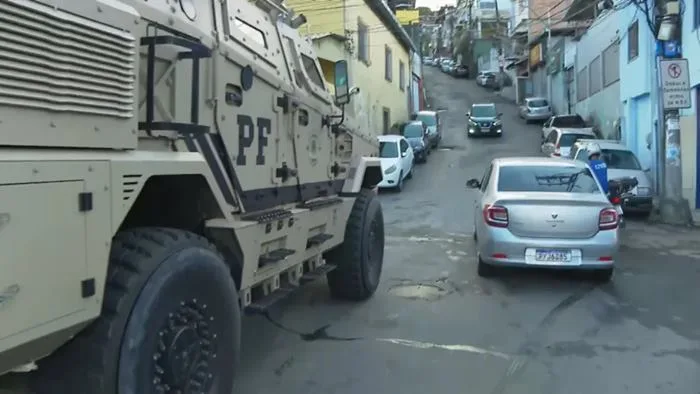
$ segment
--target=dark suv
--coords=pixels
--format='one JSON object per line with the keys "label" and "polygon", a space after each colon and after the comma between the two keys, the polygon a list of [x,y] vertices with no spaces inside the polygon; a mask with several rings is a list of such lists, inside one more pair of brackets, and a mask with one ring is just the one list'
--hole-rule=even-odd
{"label": "dark suv", "polygon": [[416,162],[427,162],[427,157],[430,153],[430,142],[426,124],[419,120],[413,120],[401,124],[399,129],[401,134],[406,138],[413,150],[414,154],[414,158]]}
{"label": "dark suv", "polygon": [[494,103],[484,103],[480,104],[472,104],[471,111],[466,113],[468,119],[467,132],[469,138],[477,135],[494,135],[500,137],[502,136],[502,122],[501,118],[502,114],[498,112]]}

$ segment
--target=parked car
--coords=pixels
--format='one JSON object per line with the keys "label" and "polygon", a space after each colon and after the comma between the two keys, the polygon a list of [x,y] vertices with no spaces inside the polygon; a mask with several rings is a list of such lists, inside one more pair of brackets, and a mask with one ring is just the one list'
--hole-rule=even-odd
{"label": "parked car", "polygon": [[485,86],[485,84],[489,76],[493,76],[495,79],[495,72],[491,71],[482,71],[480,72],[479,72],[476,78],[476,81],[477,85],[481,86]]}
{"label": "parked car", "polygon": [[496,274],[499,267],[528,267],[583,270],[590,270],[600,281],[608,281],[612,277],[619,248],[618,215],[586,163],[567,159],[521,158],[495,158],[486,170],[481,180],[470,179],[466,186],[478,190],[479,194],[474,202],[474,237],[476,244],[478,267],[478,275],[487,277]]}
{"label": "parked car", "polygon": [[533,121],[543,121],[548,119],[553,116],[553,111],[547,99],[542,97],[529,97],[531,98],[526,98],[524,104],[519,107],[519,116],[529,123]]}
{"label": "parked car", "polygon": [[467,78],[469,74],[467,65],[463,65],[459,64],[461,65],[456,65],[453,70],[453,76],[457,77],[458,78]]}
{"label": "parked car", "polygon": [[571,115],[556,115],[551,117],[543,124],[542,133],[542,140],[544,140],[551,131],[555,129],[576,129],[578,130],[585,129],[593,131],[593,128],[587,126],[585,121],[581,116],[577,114]]}
{"label": "parked car", "polygon": [[441,71],[446,72],[444,73],[449,73],[450,70],[453,63],[454,62],[450,59],[446,59],[441,62]]}
{"label": "parked car", "polygon": [[501,137],[503,131],[501,118],[503,113],[498,113],[495,103],[482,103],[480,104],[473,104],[470,111],[466,113],[467,119],[467,134],[470,138],[477,135],[488,135]]}
{"label": "parked car", "polygon": [[392,188],[399,192],[403,189],[404,180],[412,178],[413,172],[414,155],[407,140],[403,136],[395,135],[383,135],[378,137],[379,145],[379,156],[381,161],[381,165],[383,178],[377,187],[382,188]]}
{"label": "parked car", "polygon": [[649,174],[651,170],[649,168],[643,169],[637,157],[632,151],[619,141],[613,140],[580,139],[575,142],[570,151],[569,158],[586,162],[588,161],[588,146],[593,143],[598,144],[602,152],[601,159],[605,161],[608,167],[608,180],[614,180],[632,177],[637,179],[637,186],[630,191],[633,196],[622,201],[622,207],[624,212],[636,213],[648,215],[652,212],[653,184]]}
{"label": "parked car", "polygon": [[406,138],[413,151],[415,160],[418,163],[425,163],[431,151],[430,148],[430,143],[427,131],[427,127],[421,120],[413,120],[411,121],[402,123],[400,126],[400,134]]}
{"label": "parked car", "polygon": [[433,111],[423,110],[425,111],[420,111],[412,115],[412,120],[417,120],[421,121],[426,125],[428,134],[429,144],[430,148],[437,148],[442,137],[442,126],[440,117],[438,111]]}
{"label": "parked car", "polygon": [[542,153],[550,157],[568,157],[571,148],[578,139],[595,139],[596,137],[595,133],[589,129],[554,129],[543,142],[541,147]]}
{"label": "parked car", "polygon": [[433,63],[433,58],[427,56],[423,58],[423,64],[424,64],[428,65]]}
{"label": "parked car", "polygon": [[442,59],[443,58],[437,57],[433,59],[432,65],[435,66],[439,66]]}

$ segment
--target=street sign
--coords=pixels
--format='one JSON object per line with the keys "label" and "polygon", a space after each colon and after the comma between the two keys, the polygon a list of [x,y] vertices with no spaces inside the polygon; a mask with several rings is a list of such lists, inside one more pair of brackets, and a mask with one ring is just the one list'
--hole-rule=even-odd
{"label": "street sign", "polygon": [[663,109],[668,110],[691,108],[691,100],[688,59],[667,59],[665,60],[660,60],[661,83],[663,99]]}

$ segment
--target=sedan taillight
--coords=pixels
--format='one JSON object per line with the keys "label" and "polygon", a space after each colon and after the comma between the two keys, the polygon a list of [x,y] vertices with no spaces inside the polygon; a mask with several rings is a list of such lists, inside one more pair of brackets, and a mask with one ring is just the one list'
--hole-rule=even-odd
{"label": "sedan taillight", "polygon": [[486,205],[483,210],[483,214],[484,220],[489,226],[495,227],[499,227],[503,228],[508,227],[508,212],[506,208],[501,206],[493,205]]}
{"label": "sedan taillight", "polygon": [[606,208],[601,210],[599,216],[599,230],[609,230],[617,228],[618,224],[618,214],[614,208]]}

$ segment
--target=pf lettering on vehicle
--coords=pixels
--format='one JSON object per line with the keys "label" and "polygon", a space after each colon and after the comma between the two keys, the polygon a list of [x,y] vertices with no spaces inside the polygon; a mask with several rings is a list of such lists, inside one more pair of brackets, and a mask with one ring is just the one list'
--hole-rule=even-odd
{"label": "pf lettering on vehicle", "polygon": [[[271,127],[272,123],[269,118],[260,117],[254,122],[252,117],[240,113],[237,117],[237,121],[239,132],[239,137],[238,154],[236,160],[236,165],[245,166],[247,163],[247,158],[245,153],[246,149],[251,147],[255,139],[255,135],[257,134],[257,146],[256,165],[265,165],[265,154],[264,149],[268,144],[268,139],[267,135],[271,134]],[[256,132],[257,125],[257,133]]]}

